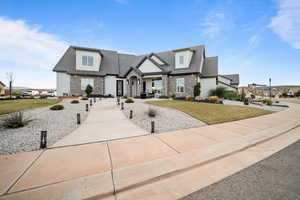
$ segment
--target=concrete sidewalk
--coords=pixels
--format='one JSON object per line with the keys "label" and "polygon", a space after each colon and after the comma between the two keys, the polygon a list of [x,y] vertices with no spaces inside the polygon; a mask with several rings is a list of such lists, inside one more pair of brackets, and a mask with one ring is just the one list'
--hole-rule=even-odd
{"label": "concrete sidewalk", "polygon": [[113,99],[104,99],[99,101],[90,108],[91,110],[87,118],[82,125],[73,132],[61,140],[60,140],[53,145],[53,147],[72,145],[90,143],[122,138],[126,137],[130,137],[150,134],[144,130],[137,126],[131,122],[124,115],[120,109],[120,106],[116,106],[116,101]]}
{"label": "concrete sidewalk", "polygon": [[[84,199],[88,198],[99,199],[172,199],[180,198],[207,185],[219,180],[248,166],[274,153],[299,139],[300,133],[298,126],[300,125],[300,105],[291,104],[289,109],[278,113],[240,121],[164,133],[117,140],[65,147],[59,147],[42,151],[0,157],[0,194],[4,194],[0,199]],[[105,110],[105,105],[110,110],[112,105],[104,102],[100,109],[99,103],[93,109]],[[93,120],[99,118],[106,120],[102,116],[98,115],[86,122],[93,125]],[[73,140],[81,141],[75,135]],[[81,139],[86,137],[77,136]],[[90,136],[94,139],[98,137]]]}

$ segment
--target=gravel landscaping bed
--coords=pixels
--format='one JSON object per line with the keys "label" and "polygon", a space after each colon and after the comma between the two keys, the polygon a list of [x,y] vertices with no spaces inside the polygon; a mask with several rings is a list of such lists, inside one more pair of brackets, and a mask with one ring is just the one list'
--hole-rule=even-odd
{"label": "gravel landscaping bed", "polygon": [[[54,111],[48,109],[51,106],[24,111],[24,116],[29,117],[34,120],[24,127],[16,129],[5,129],[0,127],[0,154],[10,154],[20,152],[24,152],[31,151],[39,149],[40,141],[40,130],[47,130],[47,145],[50,146],[60,139],[72,132],[78,125],[76,123],[76,113],[81,113],[81,117],[82,121],[86,118],[87,114],[85,111],[85,105],[89,101],[79,100],[79,104],[72,104],[69,102],[73,99],[66,99],[59,103],[65,107],[64,110]],[[7,116],[3,115],[4,116],[0,116],[0,122]]]}
{"label": "gravel landscaping bed", "polygon": [[[153,106],[146,104],[141,101],[137,101],[134,103],[124,104],[124,108],[123,113],[129,118],[130,110],[133,110],[133,119],[130,119],[134,123],[140,127],[150,132],[151,130],[151,121],[155,121],[155,133],[159,133],[176,130],[189,128],[202,126],[206,124],[182,112],[172,109],[159,107],[157,106]],[[156,110],[156,117],[152,118],[148,116],[147,112],[150,107]]]}

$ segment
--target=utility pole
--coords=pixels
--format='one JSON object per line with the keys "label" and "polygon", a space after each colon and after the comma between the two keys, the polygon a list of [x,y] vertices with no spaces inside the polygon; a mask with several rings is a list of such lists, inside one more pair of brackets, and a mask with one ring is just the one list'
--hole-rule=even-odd
{"label": "utility pole", "polygon": [[271,82],[271,78],[269,78],[269,88],[270,96],[270,100],[272,97],[272,91]]}

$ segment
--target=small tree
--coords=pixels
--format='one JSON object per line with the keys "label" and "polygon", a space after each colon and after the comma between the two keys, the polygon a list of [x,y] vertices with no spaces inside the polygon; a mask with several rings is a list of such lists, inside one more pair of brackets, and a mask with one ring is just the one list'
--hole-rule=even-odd
{"label": "small tree", "polygon": [[294,94],[298,97],[300,96],[300,89]]}
{"label": "small tree", "polygon": [[224,98],[226,94],[227,91],[226,88],[222,87],[218,87],[215,89],[210,90],[210,96],[218,96],[220,98]]}
{"label": "small tree", "polygon": [[91,96],[89,95],[93,92],[93,88],[89,83],[86,87],[85,91],[88,97]]}
{"label": "small tree", "polygon": [[200,96],[201,92],[201,85],[199,81],[194,87],[194,97]]}
{"label": "small tree", "polygon": [[12,98],[12,85],[14,80],[14,76],[12,72],[8,72],[6,75],[9,82],[9,94],[11,100]]}

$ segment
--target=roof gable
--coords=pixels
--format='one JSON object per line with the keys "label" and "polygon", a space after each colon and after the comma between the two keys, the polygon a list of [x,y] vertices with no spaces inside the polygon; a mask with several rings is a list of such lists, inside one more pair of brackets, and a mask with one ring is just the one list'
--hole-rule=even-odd
{"label": "roof gable", "polygon": [[163,71],[158,65],[157,63],[153,62],[153,60],[147,57],[144,57],[146,58],[142,60],[142,62],[136,67],[143,73],[159,72]]}

